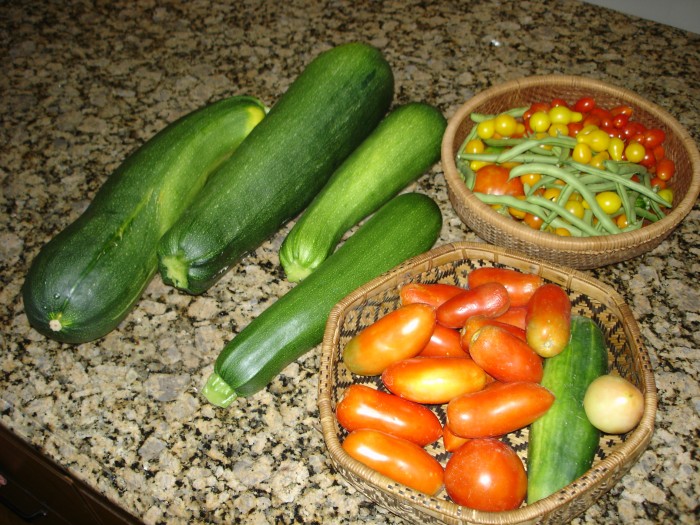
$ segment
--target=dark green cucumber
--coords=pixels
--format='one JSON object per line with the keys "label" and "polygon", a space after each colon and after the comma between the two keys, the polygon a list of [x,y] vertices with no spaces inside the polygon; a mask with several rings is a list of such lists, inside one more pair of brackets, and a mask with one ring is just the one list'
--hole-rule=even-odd
{"label": "dark green cucumber", "polygon": [[427,196],[416,193],[407,193],[394,198],[386,204],[364,224],[333,254],[308,277],[280,298],[248,325],[225,346],[216,361],[214,371],[203,390],[205,397],[213,404],[226,407],[237,397],[250,395],[262,389],[290,363],[321,342],[328,316],[334,305],[353,290],[408,259],[430,249],[440,233],[442,219],[438,206]]}
{"label": "dark green cucumber", "polygon": [[161,236],[178,218],[204,184],[208,176],[231,155],[250,132],[265,116],[266,107],[255,98],[238,96],[219,101],[193,112],[170,124],[135,151],[111,174],[82,215],[44,246],[33,261],[23,287],[24,308],[30,323],[42,334],[62,342],[81,343],[102,337],[115,328],[128,314],[157,270],[157,243]]}
{"label": "dark green cucumber", "polygon": [[531,504],[556,492],[581,476],[590,468],[599,444],[600,432],[588,421],[583,406],[583,398],[588,387],[593,380],[607,372],[607,352],[604,336],[598,325],[587,317],[572,316],[570,342],[560,354],[545,360],[543,381],[540,383],[554,394],[555,401],[547,413],[530,426],[528,446],[528,488],[527,501]]}
{"label": "dark green cucumber", "polygon": [[412,103],[393,110],[334,173],[329,181],[308,207],[285,239],[280,250],[280,261],[290,281],[297,282],[305,278],[332,253],[344,234],[354,225],[375,211],[434,164],[439,159],[441,141],[446,125],[445,117],[436,109],[426,104]]}
{"label": "dark green cucumber", "polygon": [[353,43],[339,46],[322,53],[311,62],[272,108],[264,121],[254,131],[232,159],[222,166],[210,180],[194,204],[161,241],[159,249],[160,272],[165,282],[193,294],[203,293],[246,253],[252,251],[308,205],[338,166],[370,133],[388,110],[393,96],[393,77],[390,67],[379,51],[368,45]]}

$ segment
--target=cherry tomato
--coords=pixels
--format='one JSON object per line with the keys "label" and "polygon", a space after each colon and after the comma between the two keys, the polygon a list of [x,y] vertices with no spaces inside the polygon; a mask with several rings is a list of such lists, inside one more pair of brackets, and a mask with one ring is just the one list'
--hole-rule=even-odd
{"label": "cherry tomato", "polygon": [[350,433],[344,441],[342,447],[350,456],[372,469],[393,480],[428,495],[434,495],[443,487],[444,471],[440,463],[425,450],[414,443],[382,432],[370,429],[359,429]]}
{"label": "cherry tomato", "polygon": [[524,195],[524,189],[521,180],[517,177],[509,180],[509,169],[497,164],[488,164],[476,170],[473,191],[479,193],[495,195],[510,195],[515,196]]}
{"label": "cherry tomato", "polygon": [[417,357],[396,362],[385,369],[381,377],[384,384],[389,391],[405,399],[419,403],[428,404],[439,404],[446,403],[455,397],[465,393],[481,390],[486,383],[486,373],[472,359],[452,357]]}
{"label": "cherry tomato", "polygon": [[617,114],[618,115],[613,114],[612,123],[613,127],[619,130],[624,129],[628,122],[629,122],[630,116],[623,113]]}
{"label": "cherry tomato", "polygon": [[447,419],[450,430],[458,436],[470,438],[477,438],[501,436],[529,425],[548,411],[554,401],[554,396],[550,391],[536,383],[526,382],[515,382],[511,383],[493,382],[481,390],[456,397],[449,402],[447,408]]}
{"label": "cherry tomato", "polygon": [[595,100],[591,97],[581,97],[574,105],[574,110],[578,112],[584,113],[588,113],[596,107]]}
{"label": "cherry tomato", "polygon": [[425,446],[436,441],[442,434],[442,426],[436,415],[426,407],[391,394],[380,391],[361,384],[354,384],[347,388],[342,399],[336,408],[336,416],[340,425],[350,432],[362,428],[369,428],[381,431],[405,439],[421,446]]}
{"label": "cherry tomato", "polygon": [[343,353],[343,360],[347,368],[353,373],[360,375],[378,375],[391,363],[417,355],[427,344],[433,332],[436,320],[435,309],[428,305],[416,303],[403,306],[381,318],[354,336],[345,347]]}
{"label": "cherry tomato", "polygon": [[541,276],[531,273],[523,272],[512,269],[492,267],[482,267],[471,271],[468,275],[468,287],[472,289],[488,282],[494,282],[502,284],[508,292],[511,307],[525,306],[532,295],[537,288],[543,284],[543,280]]}
{"label": "cherry tomato", "polygon": [[664,131],[658,128],[650,128],[645,131],[643,137],[642,144],[648,149],[652,149],[660,145],[665,141],[666,135]]}
{"label": "cherry tomato", "polygon": [[418,355],[421,357],[469,357],[461,345],[461,336],[460,332],[454,329],[446,327],[436,324],[432,335],[428,343],[425,347]]}
{"label": "cherry tomato", "polygon": [[511,307],[505,313],[498,317],[494,318],[494,320],[515,326],[524,330],[526,326],[527,307]]}
{"label": "cherry tomato", "polygon": [[641,391],[634,385],[622,377],[611,375],[604,375],[595,379],[587,388],[583,402],[585,412],[591,424],[603,432],[613,434],[620,434],[628,432],[637,426],[643,415],[644,409],[644,397]]}
{"label": "cherry tomato", "polygon": [[620,196],[616,192],[612,191],[604,191],[596,194],[595,198],[598,204],[603,211],[608,214],[611,215],[615,213],[620,209],[622,205],[622,201]]}
{"label": "cherry tomato", "polygon": [[662,160],[658,160],[656,167],[656,177],[664,181],[667,181],[671,179],[675,173],[675,163],[671,159],[665,158],[660,159]]}
{"label": "cherry tomato", "polygon": [[469,440],[469,438],[464,438],[456,435],[450,431],[448,426],[445,424],[443,427],[443,432],[442,436],[444,449],[448,452],[452,452],[456,450]]}
{"label": "cherry tomato", "polygon": [[612,116],[626,115],[627,117],[631,117],[633,113],[633,108],[628,105],[619,105],[609,109]]}
{"label": "cherry tomato", "polygon": [[568,103],[562,98],[553,98],[551,102],[550,101],[550,105],[552,108],[557,107],[567,107],[568,109]]}
{"label": "cherry tomato", "polygon": [[436,318],[439,323],[447,327],[460,329],[471,315],[484,315],[490,317],[496,317],[506,312],[510,305],[510,301],[507,290],[501,283],[488,282],[467,290],[443,303],[436,311]]}
{"label": "cherry tomato", "polygon": [[515,118],[507,113],[503,113],[496,116],[494,124],[495,124],[495,132],[504,137],[509,137],[513,136],[516,132],[517,128],[517,122]]}
{"label": "cherry tomato", "polygon": [[466,443],[451,455],[445,468],[444,481],[446,492],[455,503],[481,511],[504,511],[518,508],[524,500],[527,489],[527,475],[523,464],[514,450],[506,444],[496,439],[474,439]]}
{"label": "cherry tomato", "polygon": [[650,180],[650,184],[652,188],[653,189],[657,191],[663,189],[667,187],[666,181],[665,181],[658,177],[655,177]]}
{"label": "cherry tomato", "polygon": [[525,381],[538,383],[542,380],[543,374],[542,358],[532,350],[524,340],[511,332],[499,326],[491,325],[485,325],[475,333],[469,345],[469,352],[474,362],[482,368],[485,372],[498,381],[507,382]]}
{"label": "cherry tomato", "polygon": [[464,326],[460,332],[461,336],[461,347],[468,353],[471,342],[478,331],[485,326],[489,325],[498,327],[509,332],[526,343],[526,338],[525,329],[480,315],[476,315],[468,318]]}
{"label": "cherry tomato", "polygon": [[647,130],[642,124],[636,121],[631,121],[631,119],[623,129],[624,136],[628,141],[634,139],[632,138],[638,135],[642,135]]}
{"label": "cherry tomato", "polygon": [[547,283],[540,287],[533,295],[527,307],[526,328],[526,334],[528,343],[533,350],[542,357],[551,357],[560,353],[568,343],[570,338],[571,303],[569,297],[561,287],[555,284]]}
{"label": "cherry tomato", "polygon": [[408,283],[400,289],[400,297],[402,305],[417,303],[427,304],[436,308],[449,299],[463,292],[465,289],[461,287],[453,285],[440,283]]}
{"label": "cherry tomato", "polygon": [[571,122],[567,124],[568,131],[568,135],[571,137],[576,137],[578,134],[583,128],[583,124],[582,120],[577,122]]}
{"label": "cherry tomato", "polygon": [[540,230],[544,221],[541,217],[528,213],[524,216],[523,222],[530,227],[535,230]]}
{"label": "cherry tomato", "polygon": [[628,161],[632,162],[637,163],[643,160],[646,154],[646,150],[643,145],[636,141],[632,139],[627,145],[625,149],[625,157]]}

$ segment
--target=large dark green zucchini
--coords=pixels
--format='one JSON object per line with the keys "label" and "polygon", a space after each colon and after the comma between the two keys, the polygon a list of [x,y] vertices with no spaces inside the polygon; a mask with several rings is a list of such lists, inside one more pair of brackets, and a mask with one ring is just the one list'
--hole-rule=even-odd
{"label": "large dark green zucchini", "polygon": [[296,282],[302,280],[331,254],[342,237],[351,227],[376,210],[424,172],[439,159],[441,141],[446,125],[445,117],[435,108],[423,103],[410,103],[393,110],[335,172],[327,184],[304,212],[284,241],[280,250],[280,260],[289,281]]}
{"label": "large dark green zucchini", "polygon": [[264,121],[253,132],[236,154],[212,176],[192,207],[162,239],[159,248],[159,265],[163,281],[192,294],[203,293],[246,253],[252,251],[308,205],[338,166],[370,133],[388,110],[393,96],[393,77],[390,67],[379,51],[368,45],[353,43],[336,47],[321,54],[311,62],[272,108]]}
{"label": "large dark green zucchini", "polygon": [[528,444],[528,486],[527,501],[531,504],[556,492],[581,476],[590,468],[599,444],[600,433],[588,420],[583,407],[583,398],[588,387],[593,380],[607,372],[607,351],[603,333],[596,323],[587,317],[572,316],[570,342],[560,354],[545,360],[543,381],[540,383],[554,394],[555,401],[547,413],[530,426]]}
{"label": "large dark green zucchini", "polygon": [[442,219],[438,206],[427,196],[415,193],[407,193],[394,198],[386,204],[352,235],[343,245],[304,280],[279,299],[249,324],[225,346],[215,363],[215,370],[203,390],[205,397],[214,404],[226,407],[237,397],[250,395],[262,389],[290,363],[321,342],[329,313],[334,305],[353,290],[408,259],[430,249],[440,233]]}
{"label": "large dark green zucchini", "polygon": [[62,342],[80,343],[96,339],[112,331],[130,311],[157,269],[157,243],[161,236],[178,218],[204,184],[208,176],[228,158],[265,115],[266,107],[254,97],[239,97],[221,100],[187,115],[166,127],[127,158],[107,180],[82,215],[43,247],[32,263],[23,287],[24,309],[31,323],[40,333]]}

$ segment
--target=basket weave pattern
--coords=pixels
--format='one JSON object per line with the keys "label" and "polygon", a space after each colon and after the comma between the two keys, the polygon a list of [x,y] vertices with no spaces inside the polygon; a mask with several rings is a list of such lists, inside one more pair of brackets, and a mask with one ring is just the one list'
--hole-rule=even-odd
{"label": "basket weave pattern", "polygon": [[[566,523],[581,513],[620,479],[643,452],[652,435],[656,405],[656,391],[650,363],[631,312],[618,294],[605,285],[575,270],[538,262],[524,255],[496,247],[470,243],[455,243],[438,248],[411,260],[354,292],[338,304],[330,314],[322,347],[321,378],[319,389],[319,401],[324,437],[334,466],[348,482],[376,503],[409,520],[430,523],[474,524]],[[609,369],[634,383],[645,394],[645,412],[641,423],[634,431],[622,436],[602,435],[593,466],[584,476],[559,492],[537,503],[507,512],[487,513],[454,505],[443,490],[432,498],[396,483],[359,463],[345,453],[341,445],[347,433],[335,419],[335,408],[349,384],[361,383],[386,391],[379,377],[361,377],[352,375],[342,363],[342,350],[353,335],[400,305],[399,288],[409,282],[442,282],[466,287],[468,272],[480,266],[500,266],[538,274],[566,289],[572,301],[573,312],[594,319],[604,331],[608,347]],[[526,463],[528,430],[522,429],[503,437]],[[449,456],[439,440],[427,448],[444,466]],[[444,406],[431,407],[443,424],[445,420]]]}

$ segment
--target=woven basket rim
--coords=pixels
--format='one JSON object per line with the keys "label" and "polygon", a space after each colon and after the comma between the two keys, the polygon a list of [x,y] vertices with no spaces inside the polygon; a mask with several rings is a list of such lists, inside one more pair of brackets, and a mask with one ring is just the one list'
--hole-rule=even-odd
{"label": "woven basket rim", "polygon": [[437,262],[436,266],[449,261],[464,259],[467,254],[479,254],[483,259],[508,265],[509,261],[519,261],[533,272],[549,278],[553,275],[565,276],[564,286],[571,289],[579,282],[596,288],[607,295],[619,313],[631,346],[637,355],[648,357],[644,349],[640,332],[630,308],[616,291],[608,285],[575,269],[536,259],[518,251],[487,244],[464,241],[445,244],[413,258],[352,292],[334,306],[329,315],[323,338],[318,393],[318,404],[324,440],[333,462],[371,484],[373,488],[401,499],[404,505],[421,508],[432,515],[438,515],[452,522],[496,525],[524,523],[553,512],[570,503],[578,496],[594,488],[632,457],[644,450],[652,437],[657,406],[657,393],[654,376],[649,366],[642,367],[641,375],[644,399],[644,412],[640,423],[614,451],[575,481],[576,487],[573,491],[564,489],[536,503],[505,512],[484,512],[460,506],[446,499],[431,497],[401,485],[401,492],[411,496],[398,495],[393,489],[397,483],[370,469],[346,453],[337,437],[335,415],[332,409],[332,395],[331,373],[336,361],[336,346],[343,316],[348,309],[395,282],[398,277],[409,275],[427,263]]}
{"label": "woven basket rim", "polygon": [[[700,154],[694,141],[685,128],[667,111],[630,90],[612,85],[602,81],[585,77],[566,75],[543,75],[518,78],[489,88],[477,94],[461,106],[449,120],[441,147],[441,163],[444,175],[449,188],[459,200],[481,219],[501,229],[507,234],[548,249],[591,254],[621,251],[633,246],[646,244],[655,239],[668,235],[685,217],[692,209],[700,193]],[[688,154],[691,167],[691,180],[686,194],[667,216],[656,222],[633,231],[594,237],[562,237],[536,230],[495,212],[468,189],[460,175],[455,160],[455,149],[454,138],[461,123],[479,106],[493,97],[532,87],[588,87],[597,89],[616,96],[646,110],[658,119],[679,138]]]}

